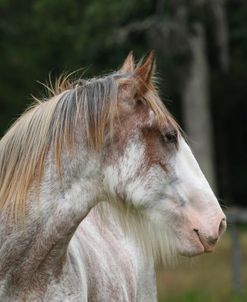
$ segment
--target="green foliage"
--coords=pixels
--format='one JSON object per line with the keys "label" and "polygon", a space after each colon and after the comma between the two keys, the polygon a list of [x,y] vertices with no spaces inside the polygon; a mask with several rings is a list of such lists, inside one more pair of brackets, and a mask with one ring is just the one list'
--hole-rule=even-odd
{"label": "green foliage", "polygon": [[206,292],[198,291],[191,291],[193,292],[189,292],[174,297],[164,298],[165,299],[160,298],[158,302],[210,302],[223,302],[221,301],[228,302],[246,302],[247,298],[247,294],[239,294],[233,293],[223,300],[216,295],[215,296],[211,296],[205,291]]}
{"label": "green foliage", "polygon": [[206,302],[210,301],[208,296],[206,293],[198,292],[189,292],[184,294],[183,294],[176,297],[172,297],[167,299],[165,298],[164,300],[162,299],[159,300],[159,302],[165,301],[168,302]]}

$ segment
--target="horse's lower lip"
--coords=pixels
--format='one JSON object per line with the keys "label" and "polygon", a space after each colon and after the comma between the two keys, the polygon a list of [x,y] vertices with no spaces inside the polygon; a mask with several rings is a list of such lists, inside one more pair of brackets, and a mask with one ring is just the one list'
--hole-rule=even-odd
{"label": "horse's lower lip", "polygon": [[184,251],[180,254],[183,256],[188,257],[193,257],[198,256],[204,253],[205,251],[204,247],[203,249],[199,250],[198,248],[198,250]]}
{"label": "horse's lower lip", "polygon": [[192,237],[194,238],[190,238],[190,243],[188,246],[186,243],[187,248],[185,248],[182,246],[180,247],[182,247],[179,252],[181,255],[187,257],[191,257],[198,256],[206,252],[208,252],[207,251],[203,243],[200,239],[198,235],[196,234]]}
{"label": "horse's lower lip", "polygon": [[198,256],[204,253],[205,251],[205,249],[203,245],[199,239],[197,242],[196,240],[196,245],[191,245],[191,248],[187,249],[180,250],[180,254],[183,256],[187,257],[191,257]]}

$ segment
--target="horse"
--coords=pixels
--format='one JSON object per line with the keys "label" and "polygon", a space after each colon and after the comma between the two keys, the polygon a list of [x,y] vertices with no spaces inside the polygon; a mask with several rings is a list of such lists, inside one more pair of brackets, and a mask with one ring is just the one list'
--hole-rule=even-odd
{"label": "horse", "polygon": [[43,100],[39,100],[17,119],[0,141],[0,301],[13,302],[34,301],[75,301],[129,301],[157,301],[157,294],[155,276],[156,263],[168,264],[181,255],[190,257],[213,251],[218,240],[226,229],[226,218],[216,198],[198,165],[180,127],[160,99],[156,82],[154,56],[152,52],[136,66],[132,52],[128,55],[121,67],[116,71],[101,77],[73,80],[65,76],[50,89],[53,94]]}

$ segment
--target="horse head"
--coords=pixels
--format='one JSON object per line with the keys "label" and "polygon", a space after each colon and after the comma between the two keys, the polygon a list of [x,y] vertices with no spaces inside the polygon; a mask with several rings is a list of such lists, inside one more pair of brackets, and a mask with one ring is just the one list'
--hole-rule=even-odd
{"label": "horse head", "polygon": [[[226,219],[215,196],[201,170],[179,126],[160,100],[154,81],[154,58],[152,52],[144,63],[135,67],[133,56],[130,53],[120,70],[116,73],[115,78],[118,84],[117,116],[114,123],[111,141],[106,147],[104,161],[104,182],[105,190],[119,203],[125,207],[132,209],[141,215],[141,226],[133,226],[133,228],[139,229],[138,236],[142,236],[145,245],[150,245],[157,257],[165,258],[168,253],[177,253],[188,256],[193,256],[213,251],[218,240],[226,228]],[[129,224],[129,229],[139,219],[136,214]],[[147,225],[144,229],[143,225]]]}

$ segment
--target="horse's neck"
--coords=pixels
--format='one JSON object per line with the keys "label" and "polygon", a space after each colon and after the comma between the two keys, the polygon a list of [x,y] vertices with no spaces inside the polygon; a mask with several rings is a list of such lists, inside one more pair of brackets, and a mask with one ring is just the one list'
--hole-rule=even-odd
{"label": "horse's neck", "polygon": [[1,232],[0,235],[0,284],[3,279],[10,278],[16,278],[11,281],[16,283],[29,280],[37,270],[51,270],[57,266],[63,260],[68,244],[76,229],[80,223],[94,205],[98,194],[96,187],[98,189],[97,168],[92,160],[82,162],[72,163],[78,168],[76,174],[70,169],[65,172],[66,176],[63,180],[63,185],[61,190],[61,185],[55,176],[54,166],[48,162],[46,167],[41,186],[40,197],[39,203],[34,199],[35,193],[31,195],[27,205],[28,210],[24,225],[16,226],[15,224],[7,222],[6,218],[0,215]]}

